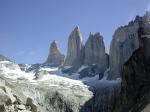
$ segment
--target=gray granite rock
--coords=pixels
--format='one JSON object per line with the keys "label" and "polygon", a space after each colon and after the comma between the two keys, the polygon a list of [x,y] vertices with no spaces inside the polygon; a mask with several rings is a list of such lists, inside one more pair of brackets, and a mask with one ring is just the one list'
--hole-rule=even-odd
{"label": "gray granite rock", "polygon": [[113,79],[120,78],[121,76],[123,64],[129,59],[135,50],[139,48],[138,32],[139,24],[137,23],[132,23],[132,25],[130,24],[126,26],[120,27],[116,30],[113,36],[113,38],[111,42],[110,49],[110,69],[108,79]]}
{"label": "gray granite rock", "polygon": [[74,67],[74,69],[78,68],[82,65],[83,61],[83,46],[82,37],[79,27],[80,26],[76,26],[75,28],[71,33],[69,37],[68,44],[67,56],[65,62],[64,66],[70,66]]}
{"label": "gray granite rock", "polygon": [[122,77],[121,89],[120,96],[115,106],[115,110],[112,112],[149,112],[150,96],[150,25],[149,21],[150,19],[146,16],[150,16],[147,12],[146,15],[143,17],[136,17],[136,21],[135,22],[139,23],[138,35],[139,37],[139,47],[132,55],[123,66]]}
{"label": "gray granite rock", "polygon": [[61,54],[57,43],[56,41],[53,41],[50,46],[49,53],[46,63],[47,64],[49,64],[51,66],[59,66],[63,64],[64,62],[64,58],[65,56]]}
{"label": "gray granite rock", "polygon": [[99,73],[105,73],[103,72],[107,69],[108,65],[108,60],[107,56],[105,52],[105,46],[103,41],[103,37],[99,34],[101,33],[94,33],[96,34],[90,33],[89,37],[85,45],[85,50],[84,48],[85,53],[84,56],[85,54],[84,64],[89,66],[96,65],[98,66]]}

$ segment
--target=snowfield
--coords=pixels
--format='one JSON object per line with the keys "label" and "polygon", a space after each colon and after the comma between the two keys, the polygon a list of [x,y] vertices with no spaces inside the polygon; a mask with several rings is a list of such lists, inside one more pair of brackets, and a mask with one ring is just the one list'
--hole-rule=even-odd
{"label": "snowfield", "polygon": [[[55,67],[41,66],[40,67],[35,65],[27,72],[20,69],[19,65],[9,61],[0,61],[0,77],[5,79],[11,86],[13,93],[17,96],[25,103],[25,99],[28,97],[32,98],[35,104],[37,105],[41,112],[61,112],[59,111],[65,112],[67,108],[68,109],[73,109],[73,111],[71,112],[80,112],[81,108],[81,107],[85,106],[84,107],[84,112],[86,112],[86,105],[90,104],[91,102],[95,103],[99,102],[96,100],[101,100],[102,103],[94,104],[99,107],[104,106],[105,106],[103,102],[107,100],[111,103],[111,95],[112,95],[110,91],[116,91],[118,87],[117,85],[122,81],[119,79],[110,81],[106,80],[107,76],[107,73],[109,70],[106,71],[102,80],[99,80],[99,76],[97,75],[93,77],[85,77],[81,79],[79,79],[79,75],[78,73],[74,73],[71,75],[62,73],[61,70]],[[108,91],[110,98],[106,98],[100,96],[104,96]],[[26,70],[32,66],[26,64],[24,70]],[[79,70],[79,71],[85,68],[86,68],[86,66],[82,66]],[[94,100],[93,94],[96,94],[97,99]],[[97,93],[93,93],[93,89],[95,92]],[[37,69],[35,68],[38,67]],[[92,103],[91,106],[93,105]],[[92,108],[94,107],[89,107]]]}
{"label": "snowfield", "polygon": [[[49,111],[53,112],[57,112],[60,110],[55,110],[55,108],[56,104],[50,104],[48,100],[54,97],[56,97],[55,95],[59,94],[58,95],[57,97],[60,97],[64,102],[72,104],[70,108],[74,108],[78,110],[77,112],[79,111],[80,106],[84,105],[84,103],[93,97],[93,93],[89,90],[89,86],[85,85],[81,80],[76,80],[68,78],[70,76],[66,74],[63,74],[56,68],[41,67],[37,70],[40,71],[46,71],[50,73],[46,74],[43,74],[43,77],[37,80],[35,80],[35,70],[33,70],[30,72],[28,72],[22,71],[18,65],[12,62],[6,61],[1,61],[0,64],[0,77],[2,77],[7,80],[12,87],[13,93],[20,97],[21,100],[22,98],[22,102],[26,102],[23,100],[27,98],[25,97],[29,97],[33,99],[34,99],[34,103],[39,106],[39,109],[41,109],[41,112],[49,112]],[[53,100],[59,100],[57,98]],[[43,105],[45,106],[40,106]],[[66,108],[65,106],[64,109]],[[52,75],[51,73],[52,71]]]}

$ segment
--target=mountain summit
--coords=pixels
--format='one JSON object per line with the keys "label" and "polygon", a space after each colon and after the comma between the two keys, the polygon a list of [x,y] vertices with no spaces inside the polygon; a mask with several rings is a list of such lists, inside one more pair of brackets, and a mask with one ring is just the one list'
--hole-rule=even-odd
{"label": "mountain summit", "polygon": [[80,67],[82,63],[83,58],[83,54],[82,49],[83,51],[83,46],[82,35],[80,31],[79,26],[76,26],[75,28],[71,33],[69,37],[68,43],[68,47],[67,56],[65,62],[65,66],[74,66],[76,68]]}
{"label": "mountain summit", "polygon": [[64,58],[65,56],[61,54],[57,43],[55,40],[51,43],[49,51],[49,53],[46,63],[47,64],[51,65],[52,66],[58,66],[63,64],[64,60]]}

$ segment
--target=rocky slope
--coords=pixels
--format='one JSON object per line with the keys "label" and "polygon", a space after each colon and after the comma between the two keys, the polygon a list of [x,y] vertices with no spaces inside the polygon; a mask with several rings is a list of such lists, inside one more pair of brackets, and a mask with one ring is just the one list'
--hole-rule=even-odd
{"label": "rocky slope", "polygon": [[[47,70],[51,68],[41,68],[37,70],[39,71],[33,72],[28,72],[21,71],[21,70],[17,64],[7,61],[0,61],[0,77],[5,81],[7,85],[5,85],[0,83],[0,87],[7,87],[11,89],[7,89],[12,92],[10,93],[5,93],[5,90],[0,90],[0,95],[3,97],[0,97],[0,102],[3,104],[0,104],[0,110],[1,108],[4,110],[0,111],[1,112],[5,112],[5,110],[7,110],[6,112],[8,112],[8,110],[15,109],[9,112],[19,112],[17,111],[24,112],[61,112],[79,112],[81,107],[85,104],[85,102],[92,98],[93,94],[89,89],[88,91],[88,86],[83,84],[81,81],[74,80],[60,76],[58,76],[55,74],[50,74]],[[11,97],[12,99],[11,104],[7,104],[7,103]],[[18,99],[20,104],[13,103]],[[18,98],[14,98],[15,95]],[[2,81],[0,80],[0,82],[4,82]]]}
{"label": "rocky slope", "polygon": [[5,80],[5,79],[0,78],[0,112],[37,112],[37,106],[32,103],[32,99],[28,98],[25,98],[25,102],[22,102],[22,97],[21,99],[12,92],[12,89],[8,86],[10,86]]}

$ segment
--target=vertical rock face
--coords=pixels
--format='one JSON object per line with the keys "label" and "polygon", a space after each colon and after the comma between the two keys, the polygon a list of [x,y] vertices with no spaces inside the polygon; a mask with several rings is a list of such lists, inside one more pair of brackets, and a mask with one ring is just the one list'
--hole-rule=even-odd
{"label": "vertical rock face", "polygon": [[139,24],[136,22],[130,22],[129,25],[122,27],[118,28],[115,32],[113,36],[113,38],[111,42],[110,51],[110,69],[108,79],[113,79],[120,78],[121,76],[123,64],[127,61],[135,50],[139,48],[138,32]]}
{"label": "vertical rock face", "polygon": [[84,63],[85,65],[89,65],[90,66],[94,64],[98,66],[99,71],[102,73],[104,73],[104,72],[107,68],[108,67],[108,63],[107,56],[105,52],[105,48],[103,40],[103,37],[99,34],[101,33],[96,33],[94,34],[90,33],[90,35],[85,45],[85,58]]}
{"label": "vertical rock face", "polygon": [[56,41],[53,41],[50,46],[48,58],[46,62],[48,64],[52,66],[58,66],[63,64],[64,62],[64,54],[63,56],[60,52]]}
{"label": "vertical rock face", "polygon": [[108,79],[115,79],[121,77],[123,64],[132,56],[133,52],[139,48],[139,40],[138,29],[142,27],[143,34],[148,35],[150,34],[149,30],[150,28],[150,24],[149,26],[150,20],[150,14],[148,11],[143,17],[137,16],[134,21],[132,21],[126,26],[118,28],[115,32],[113,36],[113,38],[111,42],[110,51],[110,69]]}
{"label": "vertical rock face", "polygon": [[120,100],[118,104],[117,106],[116,104],[116,110],[113,112],[149,112],[148,108],[150,107],[150,24],[149,19],[150,15],[149,13],[145,13],[147,14],[143,17],[137,17],[135,21],[139,23],[138,35],[139,37],[139,47],[133,54],[127,62],[123,65],[122,80],[122,84],[120,98],[119,98]]}
{"label": "vertical rock face", "polygon": [[[67,57],[65,61],[64,68],[62,71],[65,73],[70,73],[70,74],[74,72],[78,72],[80,74],[80,78],[87,77],[92,77],[96,75],[101,74],[101,79],[103,76],[103,74],[106,69],[107,69],[108,65],[108,56],[105,52],[105,48],[103,40],[103,37],[99,34],[101,33],[96,33],[94,34],[90,33],[90,35],[84,47],[82,40],[82,35],[81,35],[79,27],[77,26],[72,32],[69,37],[68,46],[68,48]],[[67,66],[66,68],[65,70],[65,66]]]}
{"label": "vertical rock face", "polygon": [[69,37],[68,44],[68,48],[67,55],[64,66],[71,66],[75,68],[76,68],[80,67],[83,62],[83,46],[82,37],[79,27],[77,26],[71,33]]}

